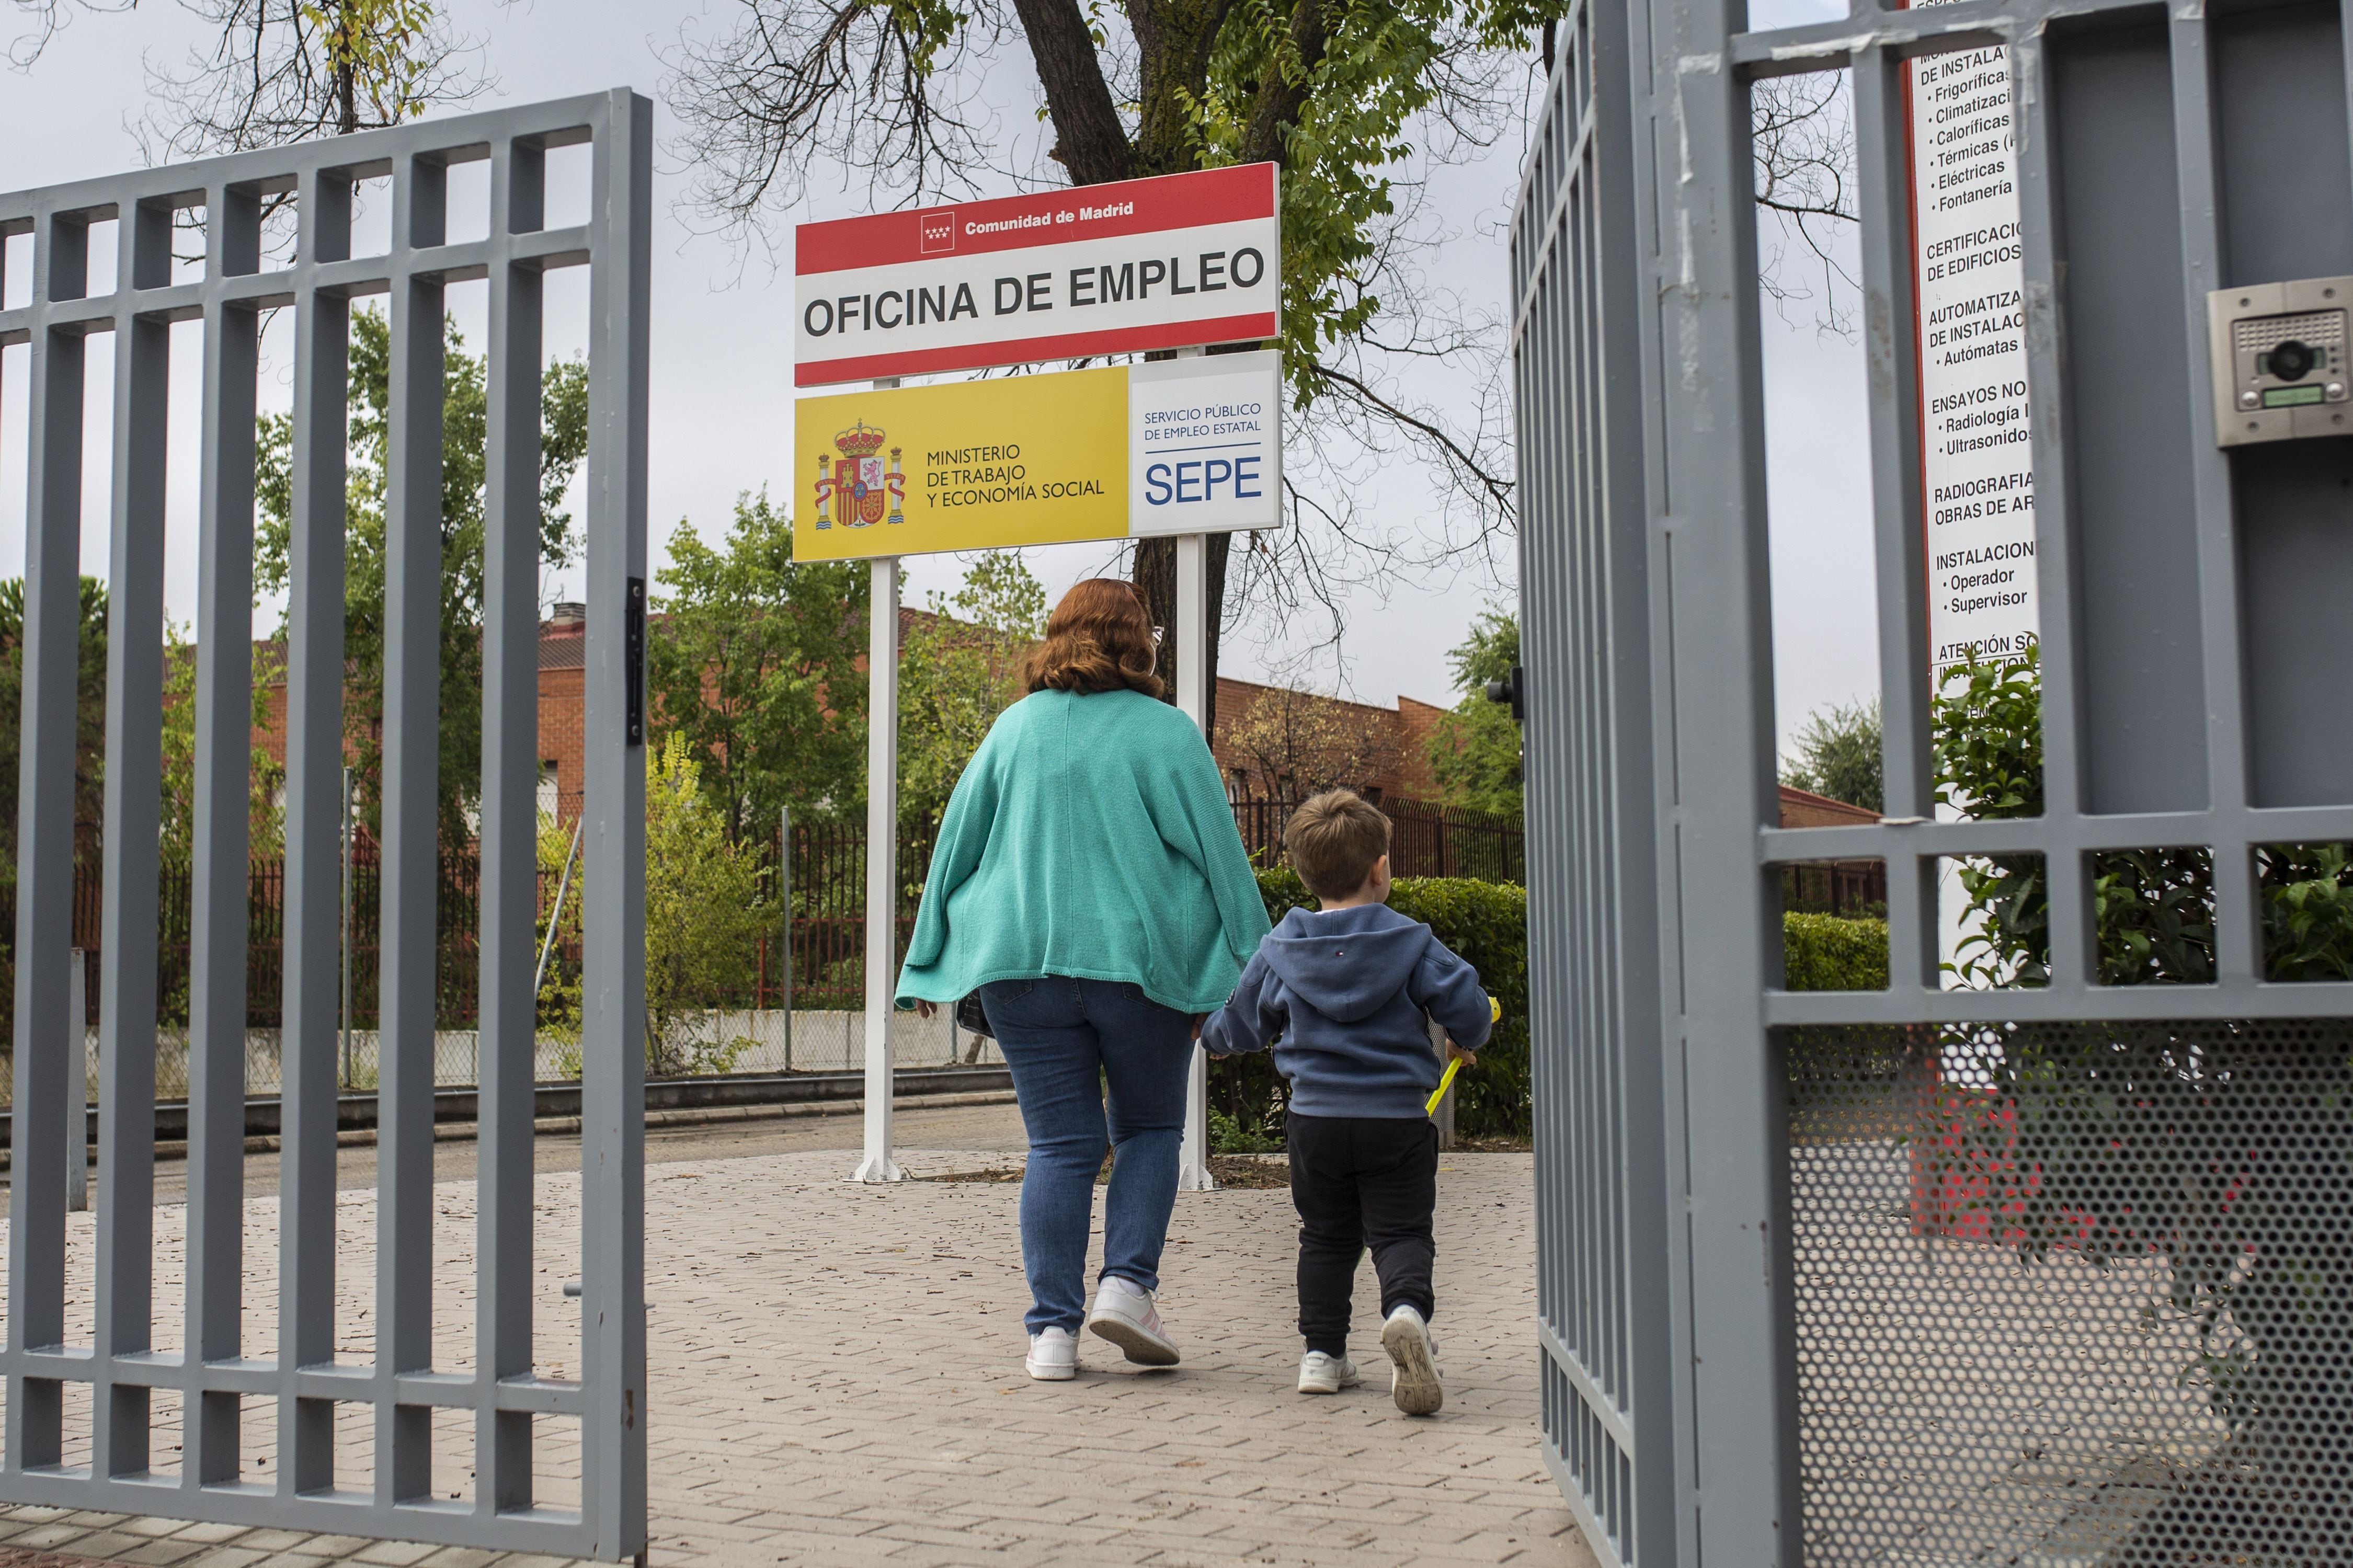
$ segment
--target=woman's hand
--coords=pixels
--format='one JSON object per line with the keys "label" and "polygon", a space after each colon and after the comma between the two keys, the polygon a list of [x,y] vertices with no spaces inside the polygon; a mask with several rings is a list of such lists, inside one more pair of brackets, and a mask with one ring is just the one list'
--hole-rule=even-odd
{"label": "woman's hand", "polygon": [[936,1016],[940,1011],[940,1005],[930,1000],[919,999],[914,1004],[916,1013],[921,1019],[929,1020]]}
{"label": "woman's hand", "polygon": [[1458,1059],[1468,1065],[1476,1066],[1478,1059],[1476,1053],[1462,1048],[1450,1038],[1448,1042],[1450,1062]]}

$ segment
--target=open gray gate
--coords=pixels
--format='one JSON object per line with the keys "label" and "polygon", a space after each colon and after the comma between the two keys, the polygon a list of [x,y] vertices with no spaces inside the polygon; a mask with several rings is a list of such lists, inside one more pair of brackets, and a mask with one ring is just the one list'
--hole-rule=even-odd
{"label": "open gray gate", "polygon": [[[1545,1447],[1599,1556],[1622,1563],[2304,1563],[2353,1560],[2353,986],[2343,966],[2341,847],[2353,837],[2353,695],[2339,653],[2353,589],[2353,442],[2330,437],[2223,448],[2217,419],[2271,394],[2211,390],[2208,293],[2313,279],[2316,307],[2353,290],[2348,29],[2335,0],[2158,6],[2135,0],[1973,0],[1754,34],[1737,0],[1583,4],[1567,18],[1512,239],[1523,536]],[[2041,584],[2039,814],[1940,812],[1936,801],[1915,292],[1903,70],[1918,56],[2007,50]],[[1851,68],[1857,145],[1887,805],[1876,826],[1778,828],[1749,84],[1761,76]],[[1885,862],[1890,985],[1873,993],[1784,990],[1778,867],[1831,858]],[[1939,973],[1938,861],[2044,882],[2037,963],[1964,990]],[[2154,956],[2132,944],[2161,913],[2173,921]]]}
{"label": "open gray gate", "polygon": [[[30,233],[30,302],[0,313],[0,344],[30,343],[26,549],[5,1451],[0,1499],[617,1559],[645,1545],[645,1405],[642,1316],[642,657],[649,232],[650,104],[625,90],[0,196],[0,237]],[[533,1079],[542,277],[546,268],[589,268],[591,423],[586,512],[589,604],[580,1330],[551,1353],[578,1377],[542,1375],[552,1351],[534,1328]],[[433,1343],[435,921],[444,287],[487,279],[489,314],[485,695],[480,807],[480,1141],[472,1367],[437,1371]],[[385,608],[382,1012],[373,1358],[341,1361],[336,1320],[339,798],[343,761],[346,400],[351,300],[388,293],[391,357]],[[260,311],[294,311],[281,1142],[275,1344],[255,1343],[242,1321],[247,1281],[244,1152],[256,379]],[[165,427],[173,321],[204,322],[194,861],[183,1349],[158,1350],[153,1194]],[[68,1042],[84,364],[90,341],[111,334],[114,380],[94,1333],[73,1343],[67,1309],[67,1097],[79,1099],[80,1042]],[[594,145],[587,220],[563,229],[543,226],[545,155],[552,147]],[[534,1495],[534,1428],[552,1420],[577,1429],[577,1507],[553,1507]],[[487,158],[491,220],[486,239],[448,243],[446,173]],[[353,186],[389,177],[393,237],[386,255],[351,255]],[[173,281],[174,216],[201,207],[206,253],[200,280]],[[300,240],[290,264],[269,262],[261,243],[265,206],[292,202]],[[115,222],[119,259],[111,293],[91,292],[90,230]],[[359,1415],[344,1455],[367,1478],[336,1473],[339,1407]],[[465,1413],[443,1436],[437,1489],[436,1411]],[[153,1432],[175,1425],[176,1470]],[[176,1419],[157,1409],[159,1391],[178,1401]]]}

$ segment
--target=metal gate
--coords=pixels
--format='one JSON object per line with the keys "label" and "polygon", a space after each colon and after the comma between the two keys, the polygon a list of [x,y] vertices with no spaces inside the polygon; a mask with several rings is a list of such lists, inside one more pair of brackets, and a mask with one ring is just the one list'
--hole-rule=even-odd
{"label": "metal gate", "polygon": [[[2353,590],[2353,443],[2329,437],[2223,449],[2210,372],[2209,292],[2353,274],[2348,30],[2336,0],[2157,6],[2136,0],[1976,0],[1750,33],[1740,0],[1640,0],[1573,8],[1561,39],[1511,244],[1521,471],[1545,1447],[1598,1555],[1620,1563],[2305,1563],[2353,1558],[2353,988],[2320,910],[2353,886],[2353,692],[2337,653]],[[1763,76],[1851,68],[1861,234],[1886,815],[1875,826],[1778,828],[1750,87]],[[1932,699],[1905,68],[1913,59],[1989,47],[2007,51],[2041,588],[2039,667],[2002,666],[2040,705],[2037,811],[1938,797],[1933,734],[1958,721]],[[1788,863],[1883,860],[1890,984],[1884,991],[1786,991],[1778,874]],[[1940,861],[2042,882],[2038,959],[1966,987],[1941,970]],[[2150,957],[2131,922],[2162,907],[2172,945]]]}
{"label": "metal gate", "polygon": [[[30,300],[0,313],[0,344],[29,343],[27,510],[5,1450],[0,1499],[71,1507],[621,1559],[645,1545],[645,1382],[642,1302],[642,658],[651,106],[626,90],[0,196],[0,237],[31,234]],[[532,1142],[543,272],[588,268],[591,425],[585,509],[589,602],[586,758],[587,906],[577,1342],[545,1337]],[[480,929],[480,1142],[471,1367],[436,1369],[432,1115],[444,320],[446,285],[487,279],[489,310]],[[391,340],[385,498],[381,1080],[372,1287],[374,1356],[346,1362],[337,1352],[338,809],[343,762],[346,411],[352,301],[386,294]],[[283,1107],[275,1263],[275,1344],[246,1326],[246,943],[259,323],[263,310],[294,312],[288,623]],[[193,922],[183,1320],[160,1350],[153,1120],[166,426],[173,321],[203,321]],[[80,1043],[68,1041],[83,405],[88,345],[112,334],[111,515],[95,1294],[85,1342],[69,1320],[68,1119]],[[586,221],[543,226],[546,154],[589,142]],[[447,198],[451,167],[487,160],[491,218],[486,237],[453,243]],[[354,257],[354,188],[388,180],[393,237],[385,255]],[[576,1503],[558,1507],[543,1496],[548,1464],[573,1469],[575,1455],[534,1433],[576,1429]],[[175,281],[172,238],[201,208],[202,275]],[[93,292],[92,227],[112,223],[118,252],[110,291]],[[291,259],[264,248],[264,214],[300,223]]]}

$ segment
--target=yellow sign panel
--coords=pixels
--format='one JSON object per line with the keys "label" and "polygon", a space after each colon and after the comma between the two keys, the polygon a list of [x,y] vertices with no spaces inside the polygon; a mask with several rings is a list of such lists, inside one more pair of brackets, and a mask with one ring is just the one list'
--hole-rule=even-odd
{"label": "yellow sign panel", "polygon": [[849,559],[1119,538],[1129,534],[1128,370],[1112,368],[854,393],[800,400],[796,408],[794,546],[798,560]]}

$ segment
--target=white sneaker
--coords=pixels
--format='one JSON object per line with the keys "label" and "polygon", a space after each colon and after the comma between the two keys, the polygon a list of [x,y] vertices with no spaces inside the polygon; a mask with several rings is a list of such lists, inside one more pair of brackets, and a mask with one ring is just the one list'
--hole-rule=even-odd
{"label": "white sneaker", "polygon": [[1403,1413],[1418,1415],[1435,1414],[1443,1405],[1443,1387],[1435,1361],[1436,1346],[1420,1314],[1409,1305],[1398,1307],[1386,1321],[1381,1340],[1393,1363],[1392,1397]]}
{"label": "white sneaker", "polygon": [[1107,1276],[1102,1280],[1087,1326],[1091,1331],[1120,1347],[1127,1360],[1147,1366],[1174,1366],[1180,1361],[1179,1350],[1165,1331],[1152,1293],[1124,1277]]}
{"label": "white sneaker", "polygon": [[1360,1373],[1352,1362],[1343,1357],[1335,1357],[1322,1352],[1309,1351],[1303,1356],[1296,1390],[1303,1394],[1335,1394],[1343,1389],[1358,1387],[1361,1383]]}
{"label": "white sneaker", "polygon": [[1077,1340],[1068,1330],[1052,1325],[1031,1336],[1029,1348],[1025,1363],[1030,1377],[1041,1381],[1065,1381],[1073,1379],[1077,1369]]}

